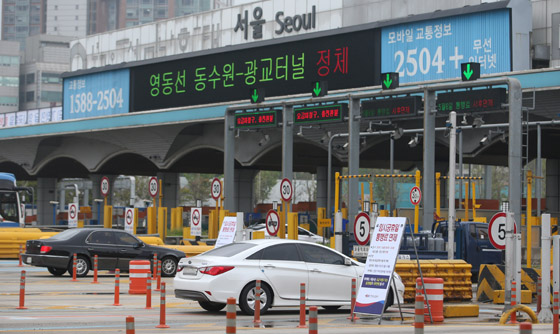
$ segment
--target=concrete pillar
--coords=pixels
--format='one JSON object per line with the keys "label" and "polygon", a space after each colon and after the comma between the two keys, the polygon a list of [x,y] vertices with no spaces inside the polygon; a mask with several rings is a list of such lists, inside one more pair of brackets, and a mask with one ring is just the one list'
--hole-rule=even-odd
{"label": "concrete pillar", "polygon": [[36,204],[37,202],[37,225],[53,225],[53,205],[49,203],[56,200],[56,190],[57,178],[38,178],[37,181]]}
{"label": "concrete pillar", "polygon": [[546,207],[548,212],[556,212],[560,211],[560,160],[554,159],[546,159]]}
{"label": "concrete pillar", "polygon": [[423,216],[422,223],[424,230],[431,229],[433,218],[435,203],[435,119],[435,92],[426,89],[424,93],[424,117],[423,150],[422,193]]}
{"label": "concrete pillar", "polygon": [[[97,220],[99,225],[102,225],[103,220],[103,216],[104,206],[103,201],[100,205],[94,200],[102,200],[105,198],[101,194],[101,188],[100,190],[101,180],[104,175],[93,174],[89,176],[92,184],[91,194],[92,198],[90,203],[92,211],[92,219]],[[98,209],[99,206],[99,210]]]}
{"label": "concrete pillar", "polygon": [[234,179],[236,192],[234,200],[235,206],[238,212],[253,212],[253,182],[258,171],[259,170],[243,169],[236,169],[234,175]]}

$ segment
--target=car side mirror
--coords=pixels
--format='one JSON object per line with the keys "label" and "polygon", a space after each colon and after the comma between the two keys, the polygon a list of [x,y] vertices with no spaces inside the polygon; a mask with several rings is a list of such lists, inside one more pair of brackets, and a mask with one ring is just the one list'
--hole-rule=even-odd
{"label": "car side mirror", "polygon": [[344,265],[349,266],[353,265],[352,264],[352,261],[348,258],[344,258]]}
{"label": "car side mirror", "polygon": [[143,242],[139,242],[135,244],[134,247],[136,249],[138,249],[144,246],[144,243]]}

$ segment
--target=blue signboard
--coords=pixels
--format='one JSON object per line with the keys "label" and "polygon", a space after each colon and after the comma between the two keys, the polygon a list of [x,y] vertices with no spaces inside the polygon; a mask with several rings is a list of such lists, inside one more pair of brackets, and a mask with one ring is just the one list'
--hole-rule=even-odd
{"label": "blue signboard", "polygon": [[508,9],[428,20],[385,27],[382,30],[382,72],[398,72],[400,76],[400,83],[415,82],[460,77],[461,63],[472,62],[479,62],[481,66],[481,74],[499,73],[511,71],[511,52],[510,13]]}
{"label": "blue signboard", "polygon": [[63,109],[64,119],[74,119],[128,113],[129,109],[129,84],[130,80],[129,69],[121,69],[123,70],[110,71],[87,75],[72,77],[64,79],[64,98]]}

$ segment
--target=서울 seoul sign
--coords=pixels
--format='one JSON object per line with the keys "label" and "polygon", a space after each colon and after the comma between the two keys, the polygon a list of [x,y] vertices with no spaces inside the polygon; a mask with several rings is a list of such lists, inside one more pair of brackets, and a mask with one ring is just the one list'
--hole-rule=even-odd
{"label": "\uc11c\uc6b8 seoul sign", "polygon": [[153,110],[243,100],[253,88],[265,88],[267,98],[295,94],[308,93],[311,83],[317,81],[328,81],[329,89],[334,90],[370,86],[378,84],[380,62],[376,50],[379,40],[379,30],[367,30],[314,38],[230,51],[225,51],[131,67],[131,111]]}

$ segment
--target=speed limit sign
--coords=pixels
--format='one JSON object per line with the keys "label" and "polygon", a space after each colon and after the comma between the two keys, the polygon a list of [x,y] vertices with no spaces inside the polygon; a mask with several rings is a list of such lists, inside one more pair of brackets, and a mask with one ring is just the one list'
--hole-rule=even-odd
{"label": "speed limit sign", "polygon": [[285,201],[287,202],[291,200],[293,191],[292,186],[292,184],[290,180],[286,178],[285,178],[281,180],[280,186],[281,198]]}
{"label": "speed limit sign", "polygon": [[[505,249],[506,229],[506,212],[499,212],[492,217],[489,223],[488,228],[489,239],[493,246],[498,249],[503,250]],[[516,233],[516,225],[514,221],[514,233]]]}
{"label": "speed limit sign", "polygon": [[108,177],[104,177],[101,179],[101,183],[100,188],[102,196],[107,197],[109,193],[110,186]]}
{"label": "speed limit sign", "polygon": [[155,198],[158,195],[159,189],[158,179],[155,177],[151,177],[149,181],[149,192],[150,196]]}
{"label": "speed limit sign", "polygon": [[370,236],[370,218],[368,214],[361,212],[356,217],[354,224],[354,234],[356,242],[360,245],[365,245],[369,242]]}
{"label": "speed limit sign", "polygon": [[211,195],[213,199],[217,201],[220,198],[222,190],[221,187],[221,183],[219,179],[218,178],[214,178],[211,184]]}

